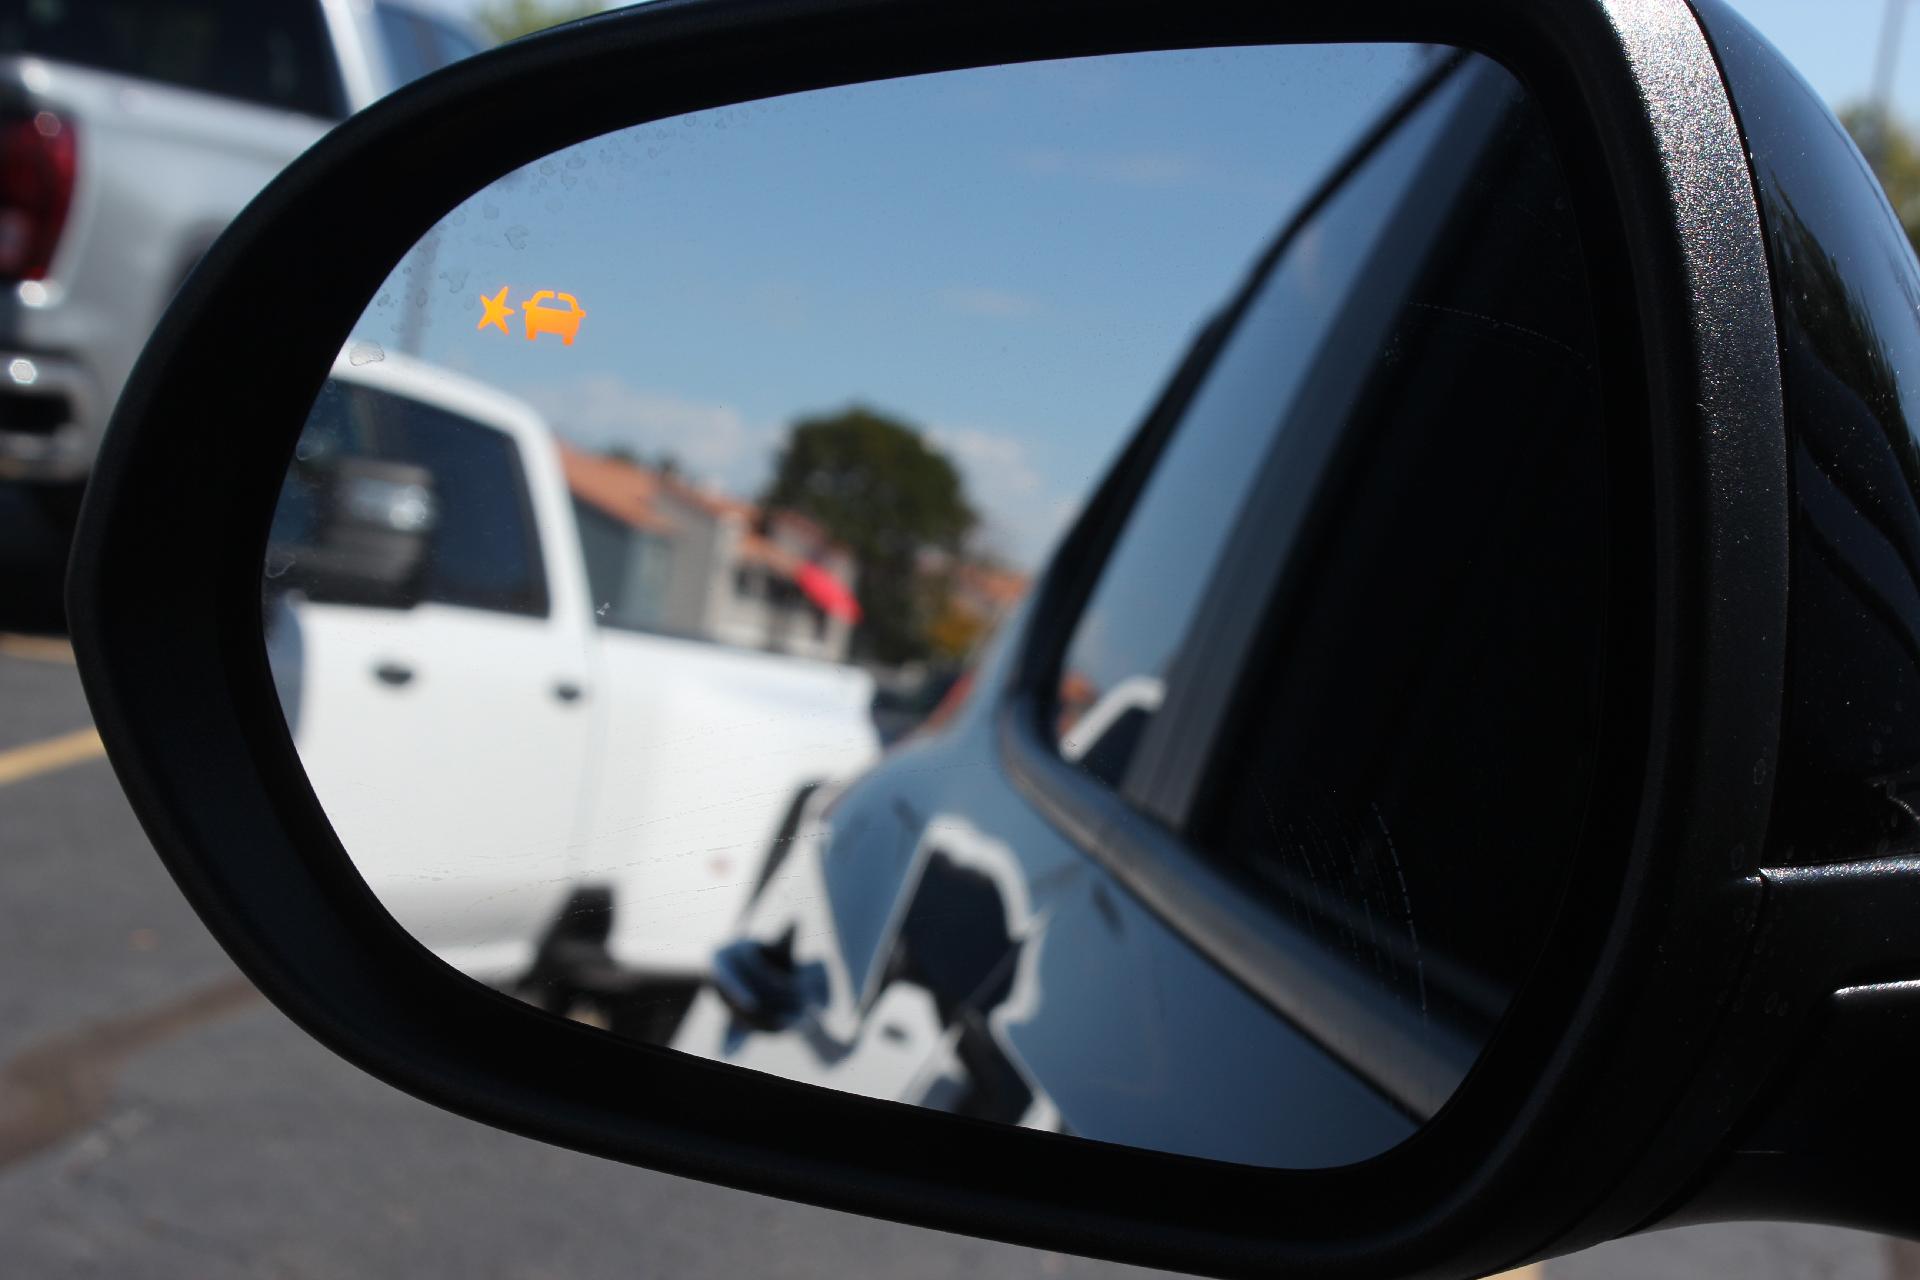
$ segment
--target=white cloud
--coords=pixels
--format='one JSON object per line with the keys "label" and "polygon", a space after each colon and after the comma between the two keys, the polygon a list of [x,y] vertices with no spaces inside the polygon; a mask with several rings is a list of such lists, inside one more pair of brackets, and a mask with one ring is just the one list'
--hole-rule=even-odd
{"label": "white cloud", "polygon": [[765,472],[773,442],[772,430],[749,423],[735,407],[634,388],[614,376],[602,374],[565,386],[531,390],[525,396],[542,411],[560,434],[588,448],[622,445],[649,456],[665,452],[675,456],[691,476],[723,482],[730,487],[756,484]]}
{"label": "white cloud", "polygon": [[948,309],[962,314],[993,319],[1021,319],[1035,315],[1043,309],[1038,299],[1016,292],[988,287],[964,286],[942,290],[939,296],[940,303]]}
{"label": "white cloud", "polygon": [[934,427],[929,434],[935,445],[967,471],[971,480],[975,476],[1010,495],[1027,497],[1039,490],[1042,481],[1031,463],[1026,444],[1017,437],[975,428],[952,428]]}
{"label": "white cloud", "polygon": [[1036,569],[1080,504],[1078,498],[1052,491],[1034,464],[1026,444],[1019,436],[975,427],[934,427],[928,432],[932,442],[960,468],[968,495],[982,517],[982,537],[988,548],[1025,568]]}

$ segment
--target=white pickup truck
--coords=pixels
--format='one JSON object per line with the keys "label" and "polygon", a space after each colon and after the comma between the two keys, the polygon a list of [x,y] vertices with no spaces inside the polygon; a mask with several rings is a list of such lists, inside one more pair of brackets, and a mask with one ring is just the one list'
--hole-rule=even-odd
{"label": "white pickup truck", "polygon": [[38,0],[0,4],[0,479],[26,485],[57,514],[70,514],[119,390],[172,294],[226,224],[276,173],[340,119],[409,80],[483,48],[481,35],[455,18],[400,0]]}
{"label": "white pickup truck", "polygon": [[269,655],[292,734],[317,795],[349,854],[386,907],[411,934],[460,970],[560,1006],[587,988],[690,992],[750,898],[777,834],[809,787],[855,774],[878,757],[870,676],[851,666],[597,626],[572,507],[553,437],[533,409],[468,378],[392,354],[357,367],[343,357],[311,414],[277,512],[265,573]]}

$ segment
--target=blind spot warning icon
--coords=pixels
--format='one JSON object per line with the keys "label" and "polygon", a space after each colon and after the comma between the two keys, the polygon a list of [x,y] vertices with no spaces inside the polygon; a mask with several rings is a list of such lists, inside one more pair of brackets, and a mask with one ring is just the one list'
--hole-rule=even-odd
{"label": "blind spot warning icon", "polygon": [[482,330],[490,326],[497,327],[502,333],[510,333],[506,320],[515,313],[507,302],[510,286],[502,286],[494,296],[480,295],[480,300],[484,309],[483,315],[475,329]]}
{"label": "blind spot warning icon", "polygon": [[[560,337],[564,345],[572,345],[586,313],[572,294],[543,290],[535,294],[523,307],[526,338],[530,341],[535,341],[540,334],[551,333]],[[565,306],[552,305],[542,306],[543,300],[551,301],[556,299]]]}

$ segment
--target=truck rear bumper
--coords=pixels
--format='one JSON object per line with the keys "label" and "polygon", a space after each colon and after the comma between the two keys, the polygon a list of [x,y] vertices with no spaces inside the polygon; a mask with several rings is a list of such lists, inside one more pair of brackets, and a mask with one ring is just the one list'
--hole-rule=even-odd
{"label": "truck rear bumper", "polygon": [[73,361],[0,348],[0,479],[44,483],[73,483],[85,479],[99,445],[101,417],[91,378]]}

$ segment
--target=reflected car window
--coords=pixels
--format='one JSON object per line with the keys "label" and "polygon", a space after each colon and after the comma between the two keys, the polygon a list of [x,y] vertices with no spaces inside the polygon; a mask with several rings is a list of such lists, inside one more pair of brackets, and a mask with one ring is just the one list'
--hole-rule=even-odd
{"label": "reflected car window", "polygon": [[1427,158],[1457,90],[1456,83],[1443,86],[1296,230],[1193,397],[1115,547],[1066,649],[1059,680],[1055,730],[1063,757],[1116,787],[1159,704],[1166,676],[1250,487],[1303,378],[1314,365],[1322,342],[1414,173]]}
{"label": "reflected car window", "polygon": [[1370,385],[1346,425],[1345,453],[1323,498],[1324,532],[1296,555],[1257,650],[1238,728],[1219,752],[1214,804],[1204,806],[1189,837],[1325,946],[1353,961],[1420,1017],[1485,1031],[1501,1013],[1538,954],[1582,834],[1596,766],[1608,645],[1608,471],[1589,293],[1568,199],[1537,116],[1516,106],[1397,317]]}

